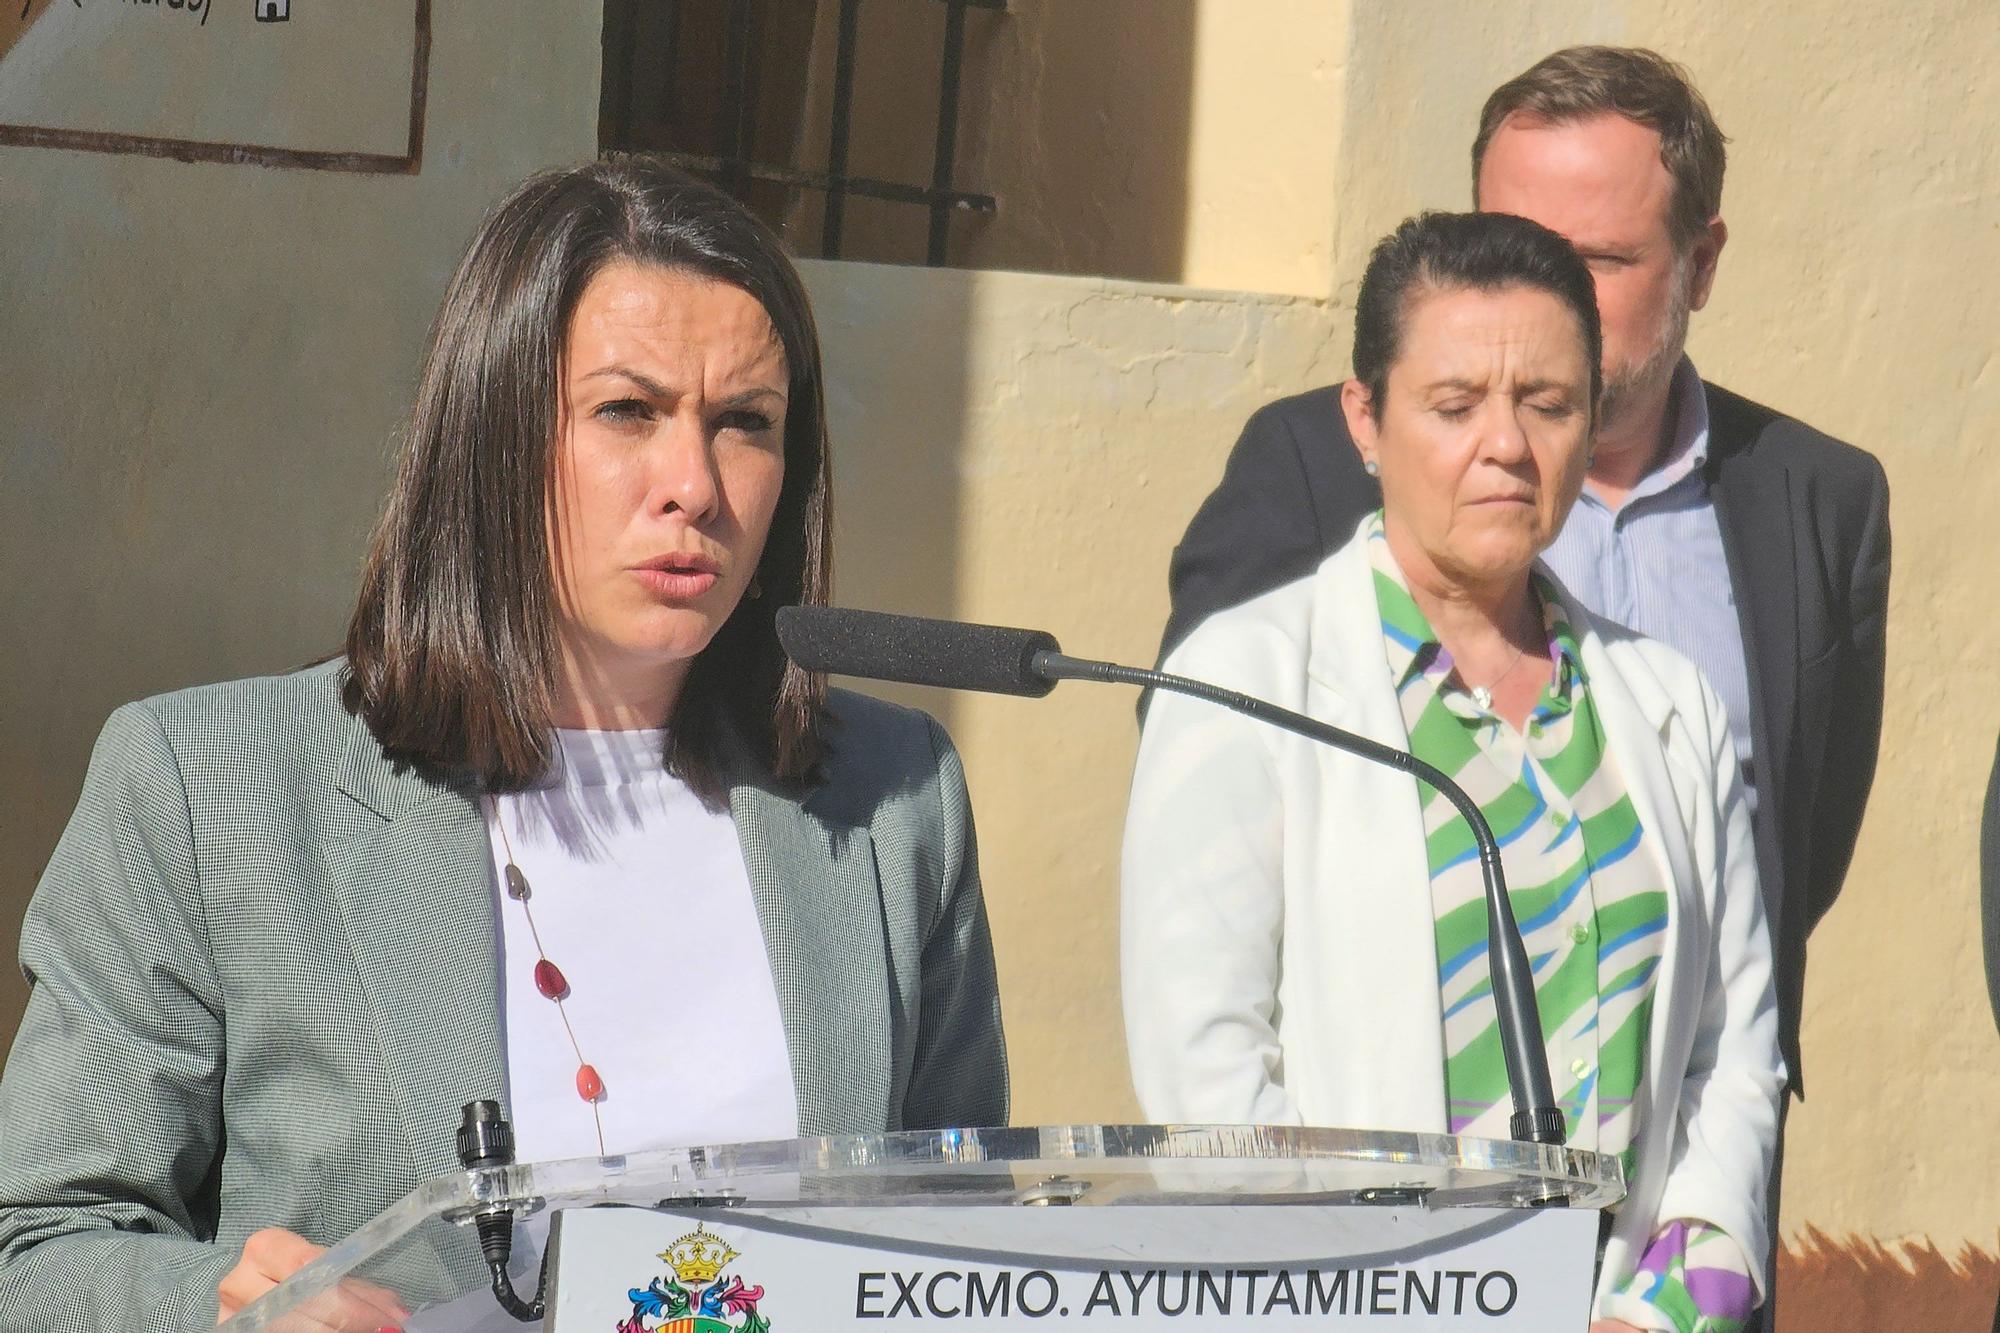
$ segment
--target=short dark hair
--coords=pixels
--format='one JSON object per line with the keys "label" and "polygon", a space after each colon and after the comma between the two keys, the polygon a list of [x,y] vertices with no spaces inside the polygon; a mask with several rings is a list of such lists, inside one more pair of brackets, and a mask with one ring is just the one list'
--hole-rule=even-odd
{"label": "short dark hair", "polygon": [[1656,131],[1661,139],[1660,158],[1675,183],[1667,221],[1674,243],[1685,254],[1720,212],[1728,142],[1684,67],[1648,49],[1581,45],[1554,52],[1494,91],[1485,102],[1471,153],[1475,201],[1482,162],[1493,135],[1515,113],[1560,125],[1600,114],[1617,114]]}
{"label": "short dark hair", "polygon": [[643,157],[621,157],[536,175],[487,215],[454,273],[431,331],[397,475],[371,547],[347,638],[345,697],[393,760],[495,791],[519,790],[541,775],[551,760],[553,699],[561,661],[547,519],[559,426],[560,382],[572,317],[585,287],[608,263],[633,261],[696,274],[741,288],[761,303],[784,349],[789,379],[782,489],[756,575],[763,596],[743,600],[693,665],[668,726],[667,766],[713,805],[726,791],[724,746],[745,744],[779,778],[807,778],[821,756],[826,683],[788,661],[775,635],[777,606],[826,603],[830,579],[830,478],[820,351],[808,297],[778,238],[742,206],[712,187]]}
{"label": "short dark hair", "polygon": [[1388,375],[1400,352],[1404,325],[1414,298],[1424,292],[1491,291],[1523,287],[1553,294],[1575,317],[1589,358],[1592,410],[1602,390],[1602,337],[1593,281],[1587,266],[1562,236],[1530,220],[1507,214],[1429,212],[1407,220],[1375,246],[1361,282],[1356,304],[1353,362],[1355,376],[1367,389],[1374,414],[1381,413]]}

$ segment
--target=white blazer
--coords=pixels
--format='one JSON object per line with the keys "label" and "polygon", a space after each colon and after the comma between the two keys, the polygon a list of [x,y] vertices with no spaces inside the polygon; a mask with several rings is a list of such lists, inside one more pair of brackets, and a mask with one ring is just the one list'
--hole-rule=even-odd
{"label": "white blazer", "polygon": [[[1443,1019],[1419,787],[1414,779],[1191,698],[1155,693],[1139,749],[1123,849],[1122,964],[1125,1020],[1135,1089],[1149,1121],[1302,1124],[1445,1133]],[[1763,1292],[1767,1193],[1783,1078],[1767,935],[1746,801],[1722,703],[1696,668],[1673,650],[1591,615],[1562,593],[1609,746],[1671,894],[1641,1088],[1633,1176],[1604,1257],[1598,1300],[1630,1274],[1660,1223],[1683,1218],[1716,1224],[1742,1246]],[[1310,576],[1207,618],[1167,659],[1164,669],[1239,690],[1401,749],[1409,739],[1389,673],[1365,539],[1359,531]],[[1572,1127],[1572,1144],[1594,1146],[1595,1125]]]}

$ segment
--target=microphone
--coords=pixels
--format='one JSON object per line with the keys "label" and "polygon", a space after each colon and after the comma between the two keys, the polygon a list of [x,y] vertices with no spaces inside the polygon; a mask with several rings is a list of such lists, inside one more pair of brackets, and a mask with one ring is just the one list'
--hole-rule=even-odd
{"label": "microphone", "polygon": [[1036,697],[1047,695],[1059,681],[1072,679],[1135,685],[1198,698],[1412,776],[1444,795],[1468,824],[1477,844],[1485,891],[1492,986],[1511,1103],[1509,1132],[1515,1140],[1560,1146],[1565,1140],[1565,1120],[1553,1094],[1531,969],[1507,892],[1499,847],[1478,805],[1443,772],[1410,754],[1259,699],[1204,682],[1147,669],[1064,655],[1054,637],[1043,631],[989,626],[839,608],[790,606],[776,612],[776,633],[789,656],[803,669],[856,677]]}
{"label": "microphone", "polygon": [[803,669],[908,684],[1039,697],[1054,689],[1055,680],[1037,674],[1031,665],[1036,652],[1059,652],[1058,640],[1044,632],[931,619],[844,608],[792,606],[780,608],[776,615],[777,634],[788,656]]}

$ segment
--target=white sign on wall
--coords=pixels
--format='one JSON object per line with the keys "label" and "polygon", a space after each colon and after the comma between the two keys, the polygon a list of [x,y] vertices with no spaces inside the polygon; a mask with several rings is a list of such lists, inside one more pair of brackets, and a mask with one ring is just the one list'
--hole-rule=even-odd
{"label": "white sign on wall", "polygon": [[1365,1316],[1369,1327],[1444,1332],[1581,1330],[1587,1325],[1598,1222],[1593,1212],[1312,1206],[1146,1206],[1050,1207],[572,1209],[557,1215],[551,1273],[550,1333],[698,1333],[919,1332],[939,1321],[1053,1333],[1095,1329],[1182,1330],[1223,1320],[1276,1332]]}
{"label": "white sign on wall", "polygon": [[0,3],[0,143],[295,168],[410,174],[420,165],[428,76],[431,0],[59,0]]}

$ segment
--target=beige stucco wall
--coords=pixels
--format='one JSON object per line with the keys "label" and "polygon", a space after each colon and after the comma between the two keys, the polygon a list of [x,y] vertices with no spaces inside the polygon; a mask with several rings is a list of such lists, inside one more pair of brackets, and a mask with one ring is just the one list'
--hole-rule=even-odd
{"label": "beige stucco wall", "polygon": [[1351,45],[1340,5],[1316,0],[1202,0],[1196,7],[1193,95],[1187,146],[1187,221],[1180,281],[1194,286],[1324,296],[1339,278],[1327,221],[1337,215],[1342,183],[1333,167],[1333,148],[1345,141],[1349,112],[1344,92]]}

